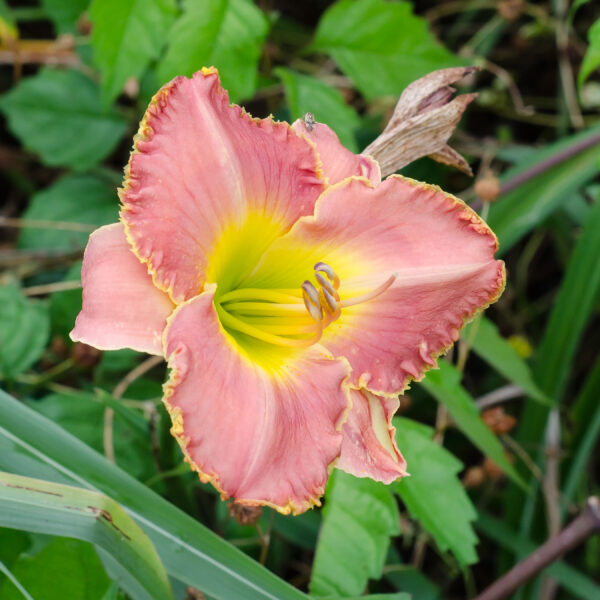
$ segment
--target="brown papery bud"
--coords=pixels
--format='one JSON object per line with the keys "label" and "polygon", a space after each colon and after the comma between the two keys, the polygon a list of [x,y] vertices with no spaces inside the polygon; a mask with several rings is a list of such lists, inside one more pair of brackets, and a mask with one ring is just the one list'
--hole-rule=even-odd
{"label": "brown papery bud", "polygon": [[473,488],[478,487],[486,480],[486,475],[483,467],[479,466],[473,466],[468,469],[463,477],[462,481],[463,485],[467,488]]}
{"label": "brown papery bud", "polygon": [[261,516],[263,511],[261,506],[248,506],[236,503],[237,502],[231,502],[228,506],[228,510],[231,517],[232,517],[241,525],[255,525],[258,520]]}
{"label": "brown papery bud", "polygon": [[81,367],[92,367],[98,364],[102,356],[102,352],[94,347],[88,345],[80,342],[76,342],[73,347],[71,353],[71,357],[75,364]]}
{"label": "brown papery bud", "polygon": [[521,15],[525,7],[525,3],[524,0],[501,0],[498,5],[498,14],[503,18],[508,21],[514,21],[518,19]]}
{"label": "brown papery bud", "polygon": [[496,434],[505,434],[511,431],[516,425],[517,421],[513,416],[506,413],[502,407],[498,406],[484,411],[481,416],[486,425]]}
{"label": "brown papery bud", "polygon": [[466,94],[453,97],[456,90],[449,85],[478,70],[477,67],[459,67],[435,71],[411,83],[402,93],[391,118],[381,135],[361,152],[373,157],[379,163],[383,178],[419,158],[427,156],[437,161],[457,168],[470,175],[472,171],[465,159],[447,144],[468,104],[475,99],[476,94]]}

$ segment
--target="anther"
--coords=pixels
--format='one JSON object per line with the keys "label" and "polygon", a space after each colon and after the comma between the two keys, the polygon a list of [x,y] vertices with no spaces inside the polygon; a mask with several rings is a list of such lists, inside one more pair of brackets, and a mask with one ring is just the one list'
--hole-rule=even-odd
{"label": "anther", "polygon": [[335,293],[333,286],[330,280],[321,273],[317,271],[315,274],[315,278],[322,288],[328,290],[330,294],[334,295]]}
{"label": "anther", "polygon": [[318,291],[311,282],[305,281],[302,285],[303,299],[307,310],[312,318],[319,324],[323,318],[323,314]]}
{"label": "anther", "polygon": [[329,279],[336,290],[340,287],[340,279],[332,268],[327,264],[323,262],[319,262],[314,265],[315,274],[319,272],[325,273],[325,274]]}

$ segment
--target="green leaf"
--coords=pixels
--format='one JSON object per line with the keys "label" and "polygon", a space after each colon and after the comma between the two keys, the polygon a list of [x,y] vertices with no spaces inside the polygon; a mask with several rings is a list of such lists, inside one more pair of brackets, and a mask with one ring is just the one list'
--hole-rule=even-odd
{"label": "green leaf", "polygon": [[[104,452],[103,428],[102,426],[106,404],[102,399],[109,395],[101,392],[98,397],[82,391],[72,393],[56,393],[46,396],[42,399],[28,402],[28,405],[72,434],[100,453]],[[135,477],[141,479],[147,479],[155,474],[149,435],[149,425],[140,413],[123,406],[111,397],[110,399],[113,409],[118,405],[113,420],[113,439],[116,464]],[[125,418],[122,411],[133,412],[134,416]],[[136,425],[131,425],[134,420]]]}
{"label": "green leaf", "polygon": [[461,384],[461,374],[456,368],[444,360],[439,360],[439,370],[429,371],[426,378],[419,383],[439,402],[445,405],[458,427],[473,443],[484,454],[490,458],[510,477],[520,485],[524,485],[523,481],[505,455],[501,444],[497,438],[482,420],[474,400]]}
{"label": "green leaf", "polygon": [[49,420],[38,414],[0,390],[0,469],[104,492],[120,503],[150,537],[170,576],[199,589],[218,600],[241,598],[245,600],[298,600],[307,597],[232,546],[194,519],[109,462],[96,452]]}
{"label": "green leaf", "polygon": [[[520,556],[532,553],[539,546],[527,538],[512,530],[507,526],[505,521],[497,519],[485,513],[480,513],[476,526],[481,532],[504,548]],[[600,598],[600,587],[590,578],[563,562],[555,562],[541,572],[556,580],[577,599],[588,600],[592,598]]]}
{"label": "green leaf", "polygon": [[[113,500],[102,494],[74,487],[6,473],[0,473],[0,525],[40,533],[73,537],[96,544],[114,557],[128,573],[134,577],[138,585],[132,590],[128,590],[137,599],[169,600],[173,598],[167,576],[154,547],[146,535],[127,513]],[[103,589],[95,589],[85,577],[66,578],[65,584],[79,586],[83,589],[60,590],[64,595],[43,596],[47,598],[89,598],[94,600],[103,594],[109,582],[105,575]],[[58,564],[53,565],[54,569],[68,573],[70,569],[58,558]],[[73,558],[78,554],[82,557],[86,556],[80,549],[75,551]]]}
{"label": "green leaf", "polygon": [[578,77],[578,84],[580,88],[583,85],[592,72],[600,66],[600,18],[593,23],[588,32],[588,39],[589,45],[583,60]]}
{"label": "green leaf", "polygon": [[104,111],[101,106],[99,89],[95,82],[76,70],[55,70],[47,68],[33,76],[23,79],[21,83],[0,98],[0,108],[6,115],[10,129],[20,140],[26,149],[39,154],[42,162],[51,166],[69,166],[77,170],[85,170],[97,164],[114,150],[127,128],[126,122],[114,111]]}
{"label": "green leaf", "polygon": [[433,429],[405,418],[397,418],[393,420],[396,428],[396,440],[407,462],[410,475],[393,484],[395,490],[407,507],[412,517],[420,522],[425,530],[430,533],[442,551],[450,550],[462,565],[474,564],[478,559],[475,547],[479,542],[471,524],[477,517],[477,513],[457,476],[463,467],[462,463],[446,450],[432,440]]}
{"label": "green leaf", "polygon": [[40,357],[48,343],[50,327],[48,308],[47,303],[27,299],[15,284],[0,286],[0,378],[13,378],[33,365]]}
{"label": "green leaf", "polygon": [[362,594],[369,578],[378,579],[381,575],[389,545],[389,537],[400,534],[398,509],[391,488],[367,478],[357,478],[342,471],[335,470],[328,484],[322,525],[318,540],[309,588],[312,595],[319,596],[337,595],[343,597]]}
{"label": "green leaf", "polygon": [[[537,152],[533,157],[520,162],[518,166],[508,170],[501,178],[501,184],[506,185],[518,180],[522,173],[546,161],[557,161],[553,166],[507,193],[502,195],[500,199],[491,205],[487,221],[489,225],[499,238],[501,254],[505,253],[525,235],[544,221],[547,217],[564,203],[568,202],[572,195],[595,176],[600,155],[600,127],[594,127],[586,131],[562,140]],[[569,158],[562,159],[574,146],[582,149]]]}
{"label": "green leaf", "polygon": [[464,64],[462,60],[454,56],[435,40],[429,31],[425,20],[412,14],[412,5],[408,2],[387,2],[383,0],[339,0],[326,11],[320,20],[314,40],[309,50],[329,53],[343,72],[353,80],[356,86],[367,99],[387,95],[398,96],[410,82],[434,70]]}
{"label": "green leaf", "polygon": [[[84,248],[87,243],[89,235],[95,228],[118,220],[118,199],[114,187],[104,180],[92,175],[82,174],[72,174],[58,180],[49,187],[35,194],[23,215],[24,219],[44,221],[44,225],[52,225],[52,221],[59,222],[56,229],[31,227],[22,229],[19,239],[19,247],[26,249],[78,250]],[[64,223],[74,223],[73,231],[62,227]]]}
{"label": "green leaf", "polygon": [[169,45],[166,53],[158,67],[158,76],[162,84],[177,75],[190,75],[203,67],[215,66],[219,69],[223,86],[228,90],[232,101],[249,98],[253,95],[256,87],[257,71],[262,45],[268,31],[268,22],[264,14],[249,0],[185,0],[182,14],[173,27],[169,35]]}
{"label": "green leaf", "polygon": [[77,21],[89,4],[90,0],[41,0],[41,3],[46,13],[55,25],[56,32],[59,34],[76,32],[76,27]]}
{"label": "green leaf", "polygon": [[[23,555],[11,568],[12,573],[19,582],[35,600],[63,600],[67,598],[75,598],[83,600],[98,600],[109,587],[110,582],[92,545],[74,539],[56,538],[34,556]],[[6,583],[0,590],[0,600],[23,600],[22,594],[14,585]],[[28,515],[29,506],[23,512]],[[4,512],[4,507],[0,507],[0,513]]]}
{"label": "green leaf", "polygon": [[358,596],[348,597],[332,596],[318,597],[322,600],[412,600],[412,596],[408,594],[402,593],[392,593],[390,594],[371,594]]}
{"label": "green leaf", "polygon": [[566,477],[562,497],[566,502],[570,502],[573,498],[578,485],[586,473],[586,466],[600,436],[600,404],[598,400],[600,396],[600,357],[587,379],[583,389],[576,401],[570,415],[574,425],[574,429],[569,446],[571,450],[569,454],[573,457],[561,468]]}
{"label": "green leaf", "polygon": [[[76,318],[82,307],[82,289],[73,289],[52,293],[50,299],[50,307],[51,327],[52,333],[60,336],[67,339],[69,332],[73,329]],[[82,263],[78,260],[67,272],[62,281],[72,281],[77,282],[81,280],[81,271]]]}
{"label": "green leaf", "polygon": [[308,111],[314,115],[316,121],[324,123],[334,130],[345,147],[354,152],[359,152],[355,134],[360,125],[360,118],[354,109],[346,103],[342,95],[338,90],[311,76],[300,74],[285,68],[278,68],[274,71],[280,78],[284,86],[287,101],[291,111],[293,119],[302,118]]}
{"label": "green leaf", "polygon": [[550,400],[539,388],[535,382],[528,364],[521,358],[513,346],[501,336],[496,325],[484,317],[480,317],[478,321],[474,321],[465,327],[462,334],[465,339],[470,339],[471,333],[475,327],[475,336],[472,342],[473,351],[497,371],[509,380],[521,387],[530,397],[544,404],[551,404]]}
{"label": "green leaf", "polygon": [[158,57],[166,40],[167,34],[175,18],[176,5],[174,0],[93,0],[89,13],[93,26],[91,41],[94,51],[94,59],[102,74],[102,91],[103,99],[107,105],[120,94],[126,81],[131,77],[139,78],[152,60]]}

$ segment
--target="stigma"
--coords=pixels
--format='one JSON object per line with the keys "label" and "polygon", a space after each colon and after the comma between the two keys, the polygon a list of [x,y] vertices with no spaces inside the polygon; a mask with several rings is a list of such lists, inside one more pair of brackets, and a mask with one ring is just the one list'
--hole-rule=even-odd
{"label": "stigma", "polygon": [[341,301],[339,293],[340,279],[332,268],[324,262],[319,262],[314,265],[314,283],[307,279],[296,289],[271,289],[243,288],[226,292],[215,301],[215,306],[222,325],[229,333],[246,335],[269,344],[286,347],[308,347],[318,342],[326,328],[340,317],[344,308],[366,302],[384,293],[395,281],[397,275],[392,275],[384,283],[368,293],[355,296]]}

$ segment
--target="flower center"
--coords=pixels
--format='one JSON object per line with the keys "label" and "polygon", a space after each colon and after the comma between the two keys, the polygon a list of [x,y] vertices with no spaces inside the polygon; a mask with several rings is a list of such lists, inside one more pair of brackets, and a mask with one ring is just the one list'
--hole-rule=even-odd
{"label": "flower center", "polygon": [[397,276],[393,275],[384,283],[370,292],[341,301],[339,295],[340,279],[328,264],[321,262],[314,265],[314,277],[316,285],[307,280],[295,289],[275,289],[241,288],[226,292],[214,303],[222,325],[231,332],[238,332],[267,343],[285,347],[307,347],[319,341],[325,328],[340,317],[343,308],[361,303],[379,296],[391,286]]}

